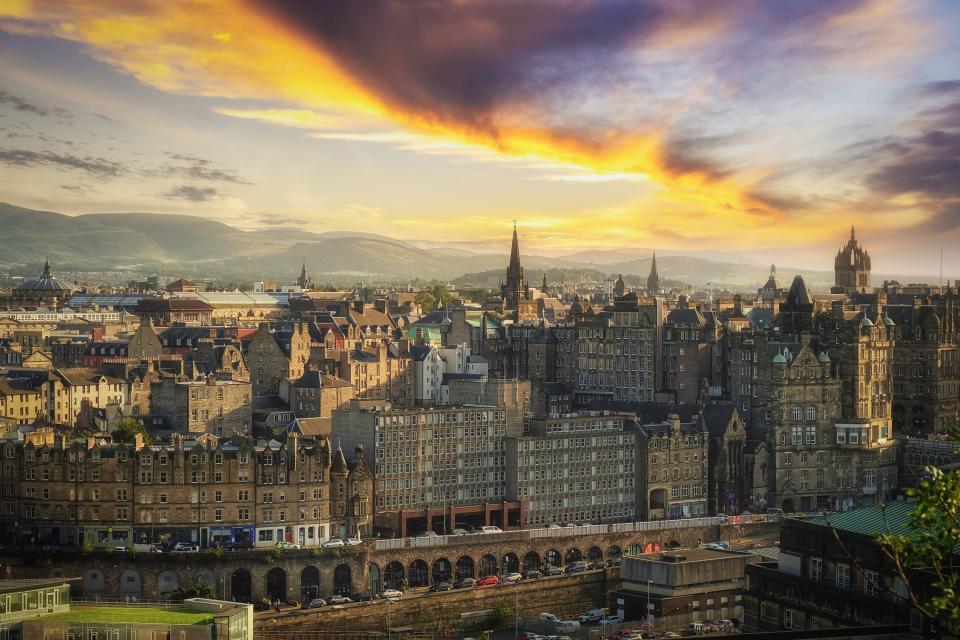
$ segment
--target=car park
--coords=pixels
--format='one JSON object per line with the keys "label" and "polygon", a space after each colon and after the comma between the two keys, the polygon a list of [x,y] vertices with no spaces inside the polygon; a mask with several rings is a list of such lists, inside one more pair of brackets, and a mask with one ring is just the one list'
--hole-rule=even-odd
{"label": "car park", "polygon": [[614,614],[612,615],[608,615],[602,618],[599,622],[602,625],[619,624],[623,622],[623,619],[620,615]]}

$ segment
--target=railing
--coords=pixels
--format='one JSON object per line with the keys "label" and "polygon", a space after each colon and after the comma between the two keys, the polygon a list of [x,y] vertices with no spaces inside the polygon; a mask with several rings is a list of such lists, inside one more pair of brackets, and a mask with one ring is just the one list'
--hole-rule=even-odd
{"label": "railing", "polygon": [[513,530],[495,533],[477,534],[469,534],[465,536],[442,535],[374,540],[374,550],[388,550],[429,547],[484,540],[500,542],[511,540],[518,540],[618,533],[630,533],[642,531],[660,531],[701,527],[718,526],[726,524],[748,524],[783,519],[779,516],[763,514],[740,516],[723,516],[621,523]]}
{"label": "railing", "polygon": [[137,608],[135,607],[150,608],[159,608],[170,609],[183,607],[183,602],[176,600],[166,600],[162,601],[154,600],[144,600],[138,599],[134,600],[112,599],[71,599],[71,605],[84,606],[124,607]]}

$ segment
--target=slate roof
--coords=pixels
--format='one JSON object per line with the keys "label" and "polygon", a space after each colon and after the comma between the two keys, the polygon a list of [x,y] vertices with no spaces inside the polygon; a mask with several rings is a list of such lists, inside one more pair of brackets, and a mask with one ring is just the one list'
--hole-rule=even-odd
{"label": "slate roof", "polygon": [[703,418],[711,437],[716,438],[722,438],[736,410],[733,404],[722,404],[708,405],[702,409]]}
{"label": "slate roof", "polygon": [[605,410],[635,413],[641,423],[654,423],[666,421],[668,414],[678,414],[682,423],[687,423],[700,413],[699,406],[688,404],[670,404],[647,402],[613,401],[594,401],[588,409],[595,410]]}
{"label": "slate roof", "polygon": [[136,308],[138,312],[190,311],[212,311],[213,308],[207,303],[199,299],[187,298],[142,298]]}
{"label": "slate roof", "polygon": [[684,325],[695,325],[700,326],[704,325],[704,318],[702,313],[696,308],[675,308],[667,315],[666,322],[671,324]]}
{"label": "slate roof", "polygon": [[433,347],[427,346],[411,346],[410,351],[411,355],[415,361],[423,361],[427,359],[431,352],[435,350]]}
{"label": "slate roof", "polygon": [[813,305],[813,297],[806,285],[802,276],[798,274],[794,278],[787,295],[786,306],[791,307],[795,307],[799,305]]}
{"label": "slate roof", "polygon": [[902,501],[892,501],[883,506],[870,506],[839,513],[835,513],[825,516],[818,516],[801,519],[805,522],[826,526],[831,526],[836,530],[872,536],[879,534],[886,533],[897,535],[909,535],[913,530],[909,524],[909,516],[915,506],[912,502]]}

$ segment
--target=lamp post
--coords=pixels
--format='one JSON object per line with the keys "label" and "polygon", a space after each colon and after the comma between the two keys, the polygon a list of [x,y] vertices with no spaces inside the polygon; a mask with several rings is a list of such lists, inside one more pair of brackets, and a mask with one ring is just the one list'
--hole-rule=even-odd
{"label": "lamp post", "polygon": [[519,619],[520,615],[519,610],[519,593],[520,587],[519,583],[515,583],[514,589],[515,593],[515,632],[514,637],[516,638],[519,634],[518,630],[519,628]]}
{"label": "lamp post", "polygon": [[653,626],[650,622],[650,592],[651,580],[648,579],[647,582],[646,606],[645,617],[645,623],[649,625],[652,632]]}

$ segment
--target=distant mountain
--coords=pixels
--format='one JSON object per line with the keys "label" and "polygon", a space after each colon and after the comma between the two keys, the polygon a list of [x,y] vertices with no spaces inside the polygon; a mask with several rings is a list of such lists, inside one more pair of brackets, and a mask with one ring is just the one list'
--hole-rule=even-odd
{"label": "distant mountain", "polygon": [[[140,213],[91,214],[72,216],[0,203],[0,270],[32,274],[48,256],[56,271],[112,273],[151,273],[238,282],[266,279],[292,282],[305,258],[309,275],[317,282],[393,281],[402,282],[437,280],[463,285],[498,287],[509,259],[504,246],[504,254],[477,253],[439,244],[432,249],[372,233],[348,232],[311,233],[288,228],[249,232],[196,216]],[[629,284],[642,285],[650,268],[651,249],[585,251],[558,258],[521,254],[529,284],[537,286],[546,268],[549,282],[603,281],[622,273]],[[753,290],[768,279],[768,268],[736,255],[709,251],[695,252],[657,252],[658,267],[663,281]],[[827,290],[833,281],[832,272],[791,269],[779,268],[781,286],[788,287],[795,273],[801,273],[813,290]],[[874,282],[882,282],[884,276],[875,273]]]}

